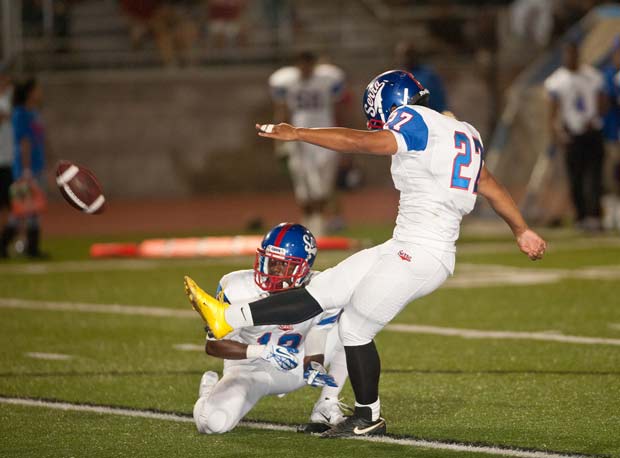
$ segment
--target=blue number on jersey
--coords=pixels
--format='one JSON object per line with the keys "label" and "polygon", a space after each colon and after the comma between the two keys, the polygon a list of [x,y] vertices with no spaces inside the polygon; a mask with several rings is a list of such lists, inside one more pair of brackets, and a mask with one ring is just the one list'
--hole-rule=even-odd
{"label": "blue number on jersey", "polygon": [[388,129],[400,133],[405,140],[408,151],[422,151],[426,149],[429,137],[429,130],[427,125],[421,115],[414,109],[407,106],[403,106],[393,111],[385,124],[384,129]]}
{"label": "blue number on jersey", "polygon": [[269,341],[271,337],[272,333],[270,332],[268,332],[264,334],[257,339],[257,343],[261,345],[266,345]]}
{"label": "blue number on jersey", "polygon": [[296,334],[285,334],[280,337],[278,341],[278,345],[287,347],[292,348],[297,348],[299,345],[301,341],[302,336],[300,334],[294,333]]}
{"label": "blue number on jersey", "polygon": [[454,160],[453,165],[451,187],[459,189],[466,190],[469,188],[470,179],[461,176],[461,167],[468,167],[471,163],[471,147],[469,137],[463,132],[456,131],[454,135],[455,148],[459,151]]}
{"label": "blue number on jersey", "polygon": [[478,186],[484,158],[484,150],[482,144],[479,139],[475,138],[474,139],[474,143],[475,153],[480,155],[481,156],[480,165],[475,181],[473,191],[474,194],[477,194]]}
{"label": "blue number on jersey", "polygon": [[[299,346],[302,337],[301,334],[295,333],[290,334],[283,334],[278,340],[277,345],[292,348],[296,348]],[[267,345],[271,338],[272,334],[271,332],[267,332],[261,336],[257,339],[257,343],[261,345]]]}
{"label": "blue number on jersey", "polygon": [[[456,131],[454,135],[455,147],[459,151],[453,162],[453,166],[451,182],[451,187],[467,191],[469,188],[470,178],[461,176],[461,168],[470,166],[472,159],[470,138],[464,132]],[[473,140],[475,154],[481,155],[480,166],[476,176],[472,193],[476,194],[484,157],[484,153],[482,145],[479,139],[475,138]]]}

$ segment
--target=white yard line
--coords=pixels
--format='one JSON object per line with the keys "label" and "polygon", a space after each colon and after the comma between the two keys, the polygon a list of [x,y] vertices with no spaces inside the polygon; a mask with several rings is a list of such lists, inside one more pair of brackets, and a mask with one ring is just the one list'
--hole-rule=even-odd
{"label": "white yard line", "polygon": [[[582,458],[584,455],[572,454],[564,454],[541,451],[531,451],[491,446],[473,445],[416,439],[378,436],[354,438],[358,440],[379,443],[392,444],[420,448],[428,448],[438,450],[487,454],[495,456],[501,456],[523,458]],[[0,397],[0,403],[12,405],[46,408],[68,411],[73,411],[143,418],[186,423],[194,423],[192,418],[171,413],[163,413],[146,410],[138,410],[115,407],[82,405],[63,402],[55,402],[32,399]],[[291,432],[296,432],[296,426],[276,424],[265,422],[246,422],[242,421],[239,426],[254,429]]]}
{"label": "white yard line", "polygon": [[491,446],[469,445],[465,444],[430,441],[419,439],[393,438],[391,437],[371,436],[362,438],[353,438],[359,440],[363,440],[369,442],[376,442],[388,444],[395,444],[420,448],[427,448],[446,451],[476,453],[487,454],[495,456],[526,458],[581,458],[585,455],[569,454],[562,454],[550,452],[538,451],[530,451],[515,449],[509,449]]}
{"label": "white yard line", "polygon": [[391,324],[386,326],[386,330],[409,333],[437,335],[459,337],[469,339],[497,339],[546,341],[577,344],[596,345],[609,345],[620,346],[620,339],[577,336],[540,332],[522,332],[466,329],[421,325],[397,324]]}
{"label": "white yard line", "polygon": [[125,270],[130,271],[143,271],[164,268],[200,267],[226,265],[247,264],[250,257],[244,257],[213,258],[205,259],[110,259],[75,261],[48,262],[0,265],[0,274],[16,274],[39,275],[53,273],[92,272]]}
{"label": "white yard line", "polygon": [[[464,329],[422,325],[398,324],[388,324],[385,329],[389,331],[419,334],[439,335],[473,339],[502,339],[548,341],[563,343],[595,345],[620,345],[620,339],[564,335],[558,333],[542,332],[524,332]],[[62,302],[38,301],[9,298],[0,298],[0,308],[75,312],[90,313],[116,314],[138,316],[172,317],[181,318],[197,318],[196,313],[190,310],[181,310],[177,309],[142,306],[136,306],[113,304],[97,304]]]}
{"label": "white yard line", "polygon": [[[78,261],[67,261],[0,265],[0,274],[29,274],[33,275],[60,272],[94,272],[116,270],[150,270],[158,268],[169,268],[191,266],[209,266],[239,264],[247,263],[249,256],[239,256],[237,257],[207,258],[173,259],[97,259]],[[551,244],[549,252],[570,251],[593,248],[610,247],[620,246],[620,238],[614,237],[594,237],[569,240],[560,240]],[[511,241],[493,243],[473,242],[457,244],[458,254],[478,254],[506,252],[518,252],[516,245]],[[348,252],[332,252],[326,251],[318,259],[319,265],[327,267],[344,258]],[[464,264],[459,264],[456,270],[463,270]]]}
{"label": "white yard line", "polygon": [[[615,280],[620,279],[620,266],[597,266],[574,269],[519,268],[505,265],[473,264],[462,263],[457,266],[456,274],[445,282],[441,289],[455,289],[509,285],[530,285],[555,283],[565,279],[608,280]],[[109,260],[10,265],[0,267],[0,276],[4,273],[12,274],[39,275],[51,273],[86,272],[125,270],[141,271],[162,268],[174,269],[179,268],[203,267],[219,265],[232,265],[247,262],[247,258],[214,258],[216,259],[188,260],[181,262],[174,260]],[[335,260],[328,265],[334,265]]]}
{"label": "white yard line", "polygon": [[522,268],[500,265],[476,264],[458,264],[456,274],[445,282],[442,288],[461,288],[484,287],[504,285],[529,285],[554,283],[565,279],[606,280],[620,279],[620,266],[595,266],[576,269],[546,269]]}
{"label": "white yard line", "polygon": [[203,352],[205,351],[205,347],[204,345],[200,345],[189,343],[184,343],[180,344],[177,344],[173,345],[173,348],[180,351],[194,351]]}
{"label": "white yard line", "polygon": [[107,414],[111,414],[123,416],[175,421],[182,422],[193,422],[192,418],[166,413],[160,413],[147,411],[143,411],[113,407],[98,406],[94,406],[61,402],[54,402],[32,399],[0,397],[0,403],[13,405],[17,405],[35,407],[41,407],[66,411],[74,411]]}
{"label": "white yard line", "polygon": [[528,270],[524,271],[514,269],[509,271],[488,269],[490,270],[484,270],[465,272],[457,272],[455,276],[451,277],[442,285],[441,289],[486,287],[506,285],[530,285],[556,283],[571,274],[545,270],[539,271]]}
{"label": "white yard line", "polygon": [[98,304],[69,302],[39,301],[8,298],[0,298],[0,308],[26,309],[33,310],[67,311],[72,312],[97,313],[142,316],[174,317],[181,318],[196,318],[196,313],[190,310],[183,310],[167,308],[113,304]]}
{"label": "white yard line", "polygon": [[[559,239],[556,241],[551,241],[548,252],[550,254],[557,252],[566,251],[585,250],[594,248],[611,247],[616,247],[620,246],[620,238],[616,237],[583,237],[581,238],[568,240]],[[499,253],[505,253],[516,252],[517,248],[515,243],[510,240],[505,242],[473,242],[457,243],[457,252],[460,254],[476,254]]]}
{"label": "white yard line", "polygon": [[28,352],[23,354],[26,356],[34,359],[53,360],[64,361],[72,359],[74,357],[71,355],[54,353],[34,352]]}

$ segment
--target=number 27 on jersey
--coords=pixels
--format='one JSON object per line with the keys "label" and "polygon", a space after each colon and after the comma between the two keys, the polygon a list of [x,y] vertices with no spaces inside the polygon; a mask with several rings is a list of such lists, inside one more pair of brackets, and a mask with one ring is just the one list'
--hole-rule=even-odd
{"label": "number 27 on jersey", "polygon": [[[479,139],[475,138],[471,139],[465,132],[455,131],[454,136],[454,145],[457,153],[453,161],[453,165],[451,177],[451,188],[468,191],[470,186],[471,178],[463,176],[464,170],[469,169],[472,164],[472,148],[475,155],[481,156],[478,170],[476,174],[472,192],[476,195],[481,169],[482,171],[482,162],[484,154],[482,145]],[[470,171],[467,175],[473,176]]]}

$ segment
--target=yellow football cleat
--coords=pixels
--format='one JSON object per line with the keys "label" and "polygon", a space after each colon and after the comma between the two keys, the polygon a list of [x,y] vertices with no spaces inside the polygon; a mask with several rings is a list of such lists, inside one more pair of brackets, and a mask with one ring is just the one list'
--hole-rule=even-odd
{"label": "yellow football cleat", "polygon": [[184,279],[185,291],[193,308],[203,319],[207,324],[216,339],[221,339],[234,330],[226,321],[224,313],[228,305],[211,296],[203,290],[189,277],[185,275]]}

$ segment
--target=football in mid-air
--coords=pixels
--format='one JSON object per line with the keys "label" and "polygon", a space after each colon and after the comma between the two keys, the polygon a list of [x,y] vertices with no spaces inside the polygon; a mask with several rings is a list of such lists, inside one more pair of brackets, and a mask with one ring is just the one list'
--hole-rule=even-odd
{"label": "football in mid-air", "polygon": [[99,214],[103,212],[105,208],[105,198],[101,186],[93,173],[89,170],[85,168],[68,161],[63,160],[58,163],[56,174],[56,182],[65,200],[75,208],[87,214]]}

